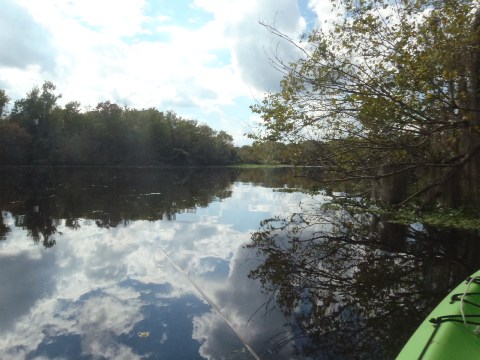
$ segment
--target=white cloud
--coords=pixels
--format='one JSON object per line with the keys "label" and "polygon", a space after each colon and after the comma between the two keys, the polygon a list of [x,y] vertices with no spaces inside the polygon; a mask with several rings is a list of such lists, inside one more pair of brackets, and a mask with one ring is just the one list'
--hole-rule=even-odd
{"label": "white cloud", "polygon": [[333,7],[331,1],[319,0],[308,0],[308,7],[314,11],[318,19],[318,24],[324,29],[329,29],[333,21],[335,21],[340,12],[341,12],[340,5]]}
{"label": "white cloud", "polygon": [[[32,244],[25,231],[14,226],[13,218],[5,213],[6,224],[11,227],[6,240],[0,242],[0,284],[5,295],[0,297],[0,358],[15,359],[31,356],[39,346],[55,340],[57,336],[75,337],[85,355],[132,359],[136,356],[129,347],[119,341],[119,337],[137,337],[136,326],[146,319],[144,308],[152,305],[144,296],[152,293],[154,305],[168,311],[176,300],[198,294],[185,275],[172,266],[160,250],[165,250],[171,257],[209,297],[213,299],[247,340],[260,348],[283,324],[283,316],[272,313],[266,322],[259,316],[249,319],[265,299],[258,295],[260,285],[247,279],[248,271],[260,261],[241,246],[250,240],[250,232],[267,216],[293,211],[301,201],[307,201],[305,195],[297,193],[277,193],[269,189],[238,183],[231,186],[232,197],[210,204],[194,213],[179,214],[176,221],[136,221],[114,228],[98,228],[93,221],[80,220],[80,227],[77,231],[66,227],[64,222],[58,225],[57,244],[48,250]],[[206,355],[227,353],[226,343],[239,344],[234,334],[228,335],[225,322],[210,311],[194,319],[190,312],[186,322],[195,326],[194,338],[202,343],[202,354]],[[166,345],[175,339],[168,332],[166,324],[158,324],[158,342]],[[249,212],[251,205],[268,212]],[[155,287],[167,285],[162,291],[155,291]]]}
{"label": "white cloud", "polygon": [[54,57],[57,50],[52,43],[47,30],[33,20],[33,18],[26,9],[12,1],[8,0],[2,3],[2,15],[0,18],[0,67],[26,69],[27,67],[36,65],[49,70],[53,70],[54,66]]}
{"label": "white cloud", "polygon": [[[231,264],[231,272],[227,281],[215,289],[209,288],[214,294],[214,300],[221,312],[235,328],[235,330],[244,340],[260,357],[273,355],[277,358],[290,358],[295,355],[291,344],[279,347],[275,340],[281,335],[284,339],[292,335],[289,328],[284,325],[288,320],[281,311],[268,309],[265,306],[271,294],[262,293],[261,284],[248,278],[249,271],[262,261],[247,249],[239,248]],[[193,337],[201,343],[200,353],[207,359],[214,359],[229,358],[234,349],[239,350],[242,346],[223,318],[213,311],[194,317],[194,328]],[[258,294],[253,297],[251,293]]]}
{"label": "white cloud", "polygon": [[[39,85],[45,80],[53,81],[64,95],[62,102],[78,100],[84,105],[94,106],[101,101],[110,100],[141,108],[153,106],[163,110],[172,109],[182,116],[194,118],[218,130],[222,129],[237,135],[236,141],[245,142],[238,135],[246,131],[241,121],[249,122],[249,110],[243,105],[236,107],[238,116],[233,119],[225,112],[224,106],[235,107],[238,100],[248,98],[253,102],[252,94],[258,97],[266,90],[274,90],[278,85],[281,75],[272,69],[267,58],[280,42],[257,22],[273,23],[294,38],[305,29],[305,21],[300,14],[297,4],[289,0],[248,1],[242,0],[217,1],[196,0],[190,5],[191,15],[188,19],[168,8],[161,12],[152,10],[160,4],[144,0],[121,1],[107,0],[50,0],[46,1],[18,0],[6,9],[22,14],[22,21],[9,26],[0,23],[0,27],[12,28],[17,31],[2,31],[10,37],[2,43],[16,43],[16,52],[8,52],[10,58],[0,62],[0,84],[12,98],[21,97],[35,85]],[[278,48],[280,56],[288,60],[295,58],[294,48],[280,44]],[[27,29],[40,29],[33,41],[19,41]],[[36,61],[26,62],[29,57]]]}
{"label": "white cloud", "polygon": [[242,79],[257,91],[261,92],[277,89],[281,78],[281,74],[273,70],[270,63],[269,57],[278,56],[286,61],[294,60],[297,54],[294,47],[273,36],[259,23],[262,22],[269,25],[273,25],[281,31],[294,39],[305,30],[306,24],[300,12],[296,2],[285,0],[274,0],[258,2],[253,0],[247,1],[241,0],[221,1],[195,0],[196,5],[214,14],[217,21],[222,26],[224,33],[232,42],[232,51],[234,63],[241,73]]}

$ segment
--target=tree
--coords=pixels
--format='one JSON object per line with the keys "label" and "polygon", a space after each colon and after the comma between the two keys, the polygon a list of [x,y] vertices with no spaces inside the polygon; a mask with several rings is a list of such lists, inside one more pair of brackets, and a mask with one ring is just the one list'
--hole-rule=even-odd
{"label": "tree", "polygon": [[[306,200],[298,211],[287,217],[276,217],[262,221],[259,229],[252,234],[252,242],[245,246],[256,253],[256,259],[263,259],[248,275],[252,278],[258,280],[271,297],[264,307],[265,313],[275,306],[285,312],[296,326],[288,340],[292,342],[307,337],[312,341],[299,341],[298,345],[307,347],[304,352],[311,352],[311,358],[328,359],[393,359],[417,327],[452,287],[479,266],[479,259],[463,260],[461,254],[466,248],[474,254],[479,248],[478,237],[475,232],[453,231],[449,229],[409,226],[392,223],[382,216],[368,213],[352,213],[348,206],[310,203]],[[280,340],[277,347],[287,344]]]}
{"label": "tree", "polygon": [[[480,180],[480,59],[480,13],[478,1],[456,0],[402,0],[395,2],[387,0],[332,0],[332,4],[341,11],[329,30],[316,29],[306,36],[306,44],[292,42],[301,52],[300,60],[287,65],[276,57],[275,64],[284,74],[280,91],[268,94],[262,103],[253,106],[253,111],[261,114],[264,122],[263,133],[254,134],[257,139],[302,141],[313,140],[325,142],[316,164],[324,167],[326,183],[350,182],[370,195],[375,188],[382,190],[376,192],[384,201],[402,205],[414,199],[421,199],[424,205],[428,205],[438,198],[452,206],[460,205],[462,200],[480,200],[477,184]],[[287,37],[273,27],[266,25],[269,30],[283,38]],[[404,183],[411,186],[393,186]]]}
{"label": "tree", "polygon": [[58,120],[52,114],[56,106],[56,102],[61,96],[54,93],[56,88],[53,83],[46,81],[42,86],[41,90],[36,86],[27,94],[26,98],[15,101],[13,109],[10,115],[10,119],[18,124],[28,132],[32,138],[32,145],[30,151],[30,157],[32,162],[36,163],[50,161],[50,156],[53,151],[50,145],[56,143],[51,141],[55,136],[56,126],[54,123]]}
{"label": "tree", "polygon": [[15,123],[4,121],[0,122],[0,164],[5,165],[9,165],[28,164],[28,148],[31,142],[31,137],[24,128]]}
{"label": "tree", "polygon": [[94,111],[90,113],[93,123],[93,132],[92,136],[95,143],[95,152],[94,156],[98,156],[100,164],[119,164],[128,156],[127,138],[128,130],[126,124],[123,120],[124,110],[117,104],[107,101],[98,103]]}
{"label": "tree", "polygon": [[256,141],[251,145],[246,145],[237,150],[241,162],[253,164],[264,164],[275,165],[291,163],[292,158],[289,153],[293,146],[288,146],[281,142],[267,141],[259,142],[261,141]]}
{"label": "tree", "polygon": [[220,164],[225,164],[234,162],[236,158],[236,154],[232,136],[224,131],[221,131],[214,133],[213,137],[214,153],[213,160],[212,162]]}
{"label": "tree", "polygon": [[61,120],[60,155],[56,160],[60,163],[70,165],[89,164],[92,157],[91,152],[93,145],[86,121],[86,117],[81,112],[80,107],[80,103],[73,101],[66,104],[64,108],[61,111]]}
{"label": "tree", "polygon": [[[206,165],[231,163],[236,157],[232,137],[224,131],[218,132],[194,120],[184,119],[170,111],[165,113],[153,108],[140,110],[123,107],[109,101],[101,102],[93,109],[83,112],[80,108],[80,103],[73,101],[62,107],[55,104],[60,96],[55,94],[55,85],[46,81],[41,88],[35,87],[22,99],[15,101],[13,109],[9,115],[4,117],[0,123],[0,163],[16,164],[113,165],[160,165],[168,163],[179,165]],[[0,96],[0,112],[9,100],[2,90]]]}
{"label": "tree", "polygon": [[10,99],[6,94],[5,90],[1,89],[0,90],[0,119],[4,116],[5,112],[5,109]]}

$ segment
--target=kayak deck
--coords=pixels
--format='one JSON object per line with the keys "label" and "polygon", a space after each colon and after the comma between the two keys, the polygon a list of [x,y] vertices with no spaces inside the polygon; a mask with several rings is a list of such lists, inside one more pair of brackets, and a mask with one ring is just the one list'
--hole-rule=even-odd
{"label": "kayak deck", "polygon": [[415,332],[399,354],[396,360],[429,359],[460,359],[464,360],[475,359],[480,359],[480,270],[457,286],[450,294],[446,296],[424,321]]}

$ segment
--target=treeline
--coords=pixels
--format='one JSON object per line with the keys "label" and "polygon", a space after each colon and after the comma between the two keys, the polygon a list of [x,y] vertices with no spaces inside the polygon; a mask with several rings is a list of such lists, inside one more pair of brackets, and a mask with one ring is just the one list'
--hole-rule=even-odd
{"label": "treeline", "polygon": [[237,169],[224,167],[208,168],[190,168],[186,167],[170,168],[139,168],[133,169],[121,167],[92,168],[88,167],[71,168],[55,167],[0,168],[0,214],[10,213],[13,220],[13,224],[4,217],[0,216],[0,241],[6,239],[8,233],[15,227],[23,228],[34,242],[49,247],[54,246],[58,223],[75,230],[81,226],[82,219],[90,220],[98,227],[106,228],[120,226],[136,220],[154,221],[161,220],[174,220],[178,214],[195,211],[208,206],[212,202],[232,197],[232,185],[237,182],[257,184],[271,188],[279,188],[285,185],[293,189],[307,188],[310,183],[307,179],[296,177],[294,169],[274,168]]}
{"label": "treeline", "polygon": [[254,141],[252,145],[246,145],[237,149],[237,154],[238,158],[242,163],[255,164],[284,165],[313,166],[319,166],[323,164],[320,161],[320,154],[325,154],[328,150],[329,145],[321,141],[307,140],[303,140],[295,143],[286,143],[278,141]]}
{"label": "treeline", "polygon": [[4,90],[0,90],[0,165],[214,165],[227,164],[238,161],[232,136],[223,131],[216,132],[208,126],[193,120],[184,119],[173,112],[163,112],[153,108],[138,110],[120,106],[108,101],[99,103],[95,108],[82,112],[79,103],[75,101],[59,106],[56,101],[62,96],[55,93],[55,85],[46,81],[41,88],[35,87],[23,98],[15,101],[11,110],[7,114],[6,110],[9,99]]}
{"label": "treeline", "polygon": [[[306,137],[326,144],[323,150],[313,153],[318,159],[312,163],[322,166],[324,184],[346,184],[354,187],[353,196],[361,194],[398,208],[408,205],[414,208],[433,209],[438,206],[452,208],[477,208],[480,203],[480,44],[480,2],[468,0],[417,0],[394,2],[387,0],[330,0],[331,6],[339,10],[338,16],[325,28],[314,29],[306,34],[302,53],[294,63],[274,57],[274,67],[284,74],[278,91],[267,94],[263,100],[252,106],[252,110],[260,115],[263,121],[260,131],[252,135],[255,140],[300,142]],[[267,29],[284,40],[290,38],[273,27],[265,24]],[[298,47],[296,40],[290,39],[292,47]]]}

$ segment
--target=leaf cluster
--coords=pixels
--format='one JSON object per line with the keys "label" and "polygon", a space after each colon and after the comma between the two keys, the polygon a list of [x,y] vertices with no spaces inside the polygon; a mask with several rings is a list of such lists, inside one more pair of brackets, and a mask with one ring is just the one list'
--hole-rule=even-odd
{"label": "leaf cluster", "polygon": [[[257,140],[308,141],[319,141],[327,144],[329,151],[323,151],[315,165],[322,165],[335,181],[363,181],[367,188],[376,181],[403,173],[422,186],[417,193],[405,195],[403,201],[409,201],[411,195],[418,197],[448,185],[455,177],[464,197],[472,195],[462,182],[480,180],[477,161],[480,144],[480,15],[478,1],[454,0],[404,0],[393,2],[385,0],[366,0],[362,1],[340,0],[331,2],[340,11],[337,20],[327,28],[314,30],[306,38],[306,43],[290,42],[300,50],[301,56],[295,63],[287,64],[276,58],[276,67],[284,73],[280,91],[267,94],[263,101],[253,106],[252,110],[263,117],[263,131],[252,135]],[[277,32],[274,28],[267,26],[270,31]]]}

